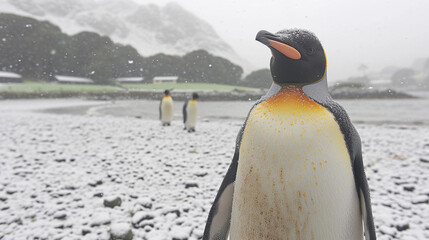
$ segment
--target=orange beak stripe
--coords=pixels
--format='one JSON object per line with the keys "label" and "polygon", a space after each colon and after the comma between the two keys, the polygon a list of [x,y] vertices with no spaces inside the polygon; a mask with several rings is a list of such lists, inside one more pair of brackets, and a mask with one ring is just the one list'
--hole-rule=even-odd
{"label": "orange beak stripe", "polygon": [[301,55],[299,51],[292,47],[286,44],[279,42],[271,40],[269,40],[269,42],[270,46],[277,50],[286,56],[290,58],[295,60],[299,60],[301,57]]}

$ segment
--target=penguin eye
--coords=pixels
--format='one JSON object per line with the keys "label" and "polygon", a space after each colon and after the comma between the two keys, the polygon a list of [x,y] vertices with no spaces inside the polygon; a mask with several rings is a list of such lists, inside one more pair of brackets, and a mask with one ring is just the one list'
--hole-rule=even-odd
{"label": "penguin eye", "polygon": [[313,55],[315,51],[313,47],[311,47],[306,50],[306,51],[308,55]]}

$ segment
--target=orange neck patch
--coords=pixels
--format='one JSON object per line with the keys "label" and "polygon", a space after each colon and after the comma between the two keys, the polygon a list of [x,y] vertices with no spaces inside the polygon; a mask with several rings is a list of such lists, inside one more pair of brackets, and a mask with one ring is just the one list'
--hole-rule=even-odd
{"label": "orange neck patch", "polygon": [[259,104],[254,110],[266,112],[276,113],[280,115],[286,115],[293,114],[291,115],[314,114],[319,113],[324,110],[324,107],[314,101],[307,96],[300,87],[293,85],[283,87],[278,93],[265,101]]}

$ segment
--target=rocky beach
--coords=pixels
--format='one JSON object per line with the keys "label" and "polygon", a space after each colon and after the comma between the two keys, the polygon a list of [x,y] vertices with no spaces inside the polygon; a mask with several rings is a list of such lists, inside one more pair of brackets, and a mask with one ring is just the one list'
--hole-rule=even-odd
{"label": "rocky beach", "polygon": [[[0,239],[159,239],[201,239],[209,209],[233,155],[235,139],[243,121],[235,118],[228,119],[200,117],[196,133],[186,133],[178,116],[170,127],[162,127],[154,117],[136,116],[115,116],[91,113],[87,111],[83,114],[42,111],[46,104],[53,108],[84,106],[97,106],[103,103],[73,100],[56,103],[48,101],[41,104],[11,100],[0,102],[0,230]],[[429,126],[425,124],[354,123],[362,138],[365,167],[371,190],[374,216],[378,239],[429,239],[429,155]]]}

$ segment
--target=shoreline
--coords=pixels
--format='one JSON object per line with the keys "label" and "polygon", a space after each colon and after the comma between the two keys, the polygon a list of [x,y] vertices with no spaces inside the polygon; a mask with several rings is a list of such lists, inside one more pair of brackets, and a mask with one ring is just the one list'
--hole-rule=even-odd
{"label": "shoreline", "polygon": [[[67,98],[83,98],[91,100],[153,100],[160,99],[163,95],[163,91],[159,90],[128,90],[130,91],[116,92],[101,92],[88,93],[66,92],[16,92],[0,91],[0,100],[15,99],[44,99]],[[172,92],[172,97],[178,100],[183,100],[188,99],[193,92],[198,92],[205,99],[211,101],[238,101],[257,100],[267,92],[263,89],[252,91],[240,90],[236,89],[231,91],[207,90],[176,90]],[[331,92],[331,96],[335,99],[405,99],[420,98],[417,96],[392,90],[372,90],[370,91],[337,91]]]}
{"label": "shoreline", "polygon": [[[155,100],[90,100],[79,98],[69,98],[67,99],[13,99],[0,101],[0,110],[2,113],[15,112],[23,112],[27,111],[43,113],[51,113],[59,115],[92,116],[106,116],[158,120],[159,116],[159,99]],[[421,110],[429,107],[429,101],[423,95],[422,98],[414,99],[369,99],[353,100],[343,99],[335,100],[345,109],[353,123],[360,124],[369,124],[373,125],[394,124],[413,126],[411,125],[422,126],[429,125],[429,113]],[[219,120],[232,121],[236,120],[244,121],[255,102],[254,100],[238,101],[212,101],[202,98],[199,102],[198,115],[199,121],[215,121]],[[182,109],[184,102],[174,98],[174,121],[182,122]]]}

